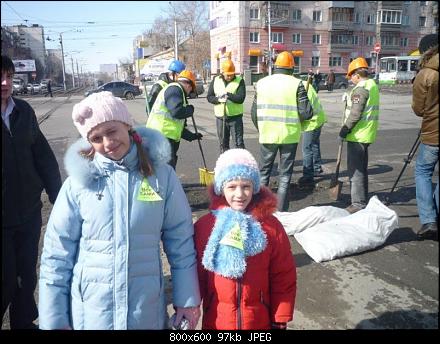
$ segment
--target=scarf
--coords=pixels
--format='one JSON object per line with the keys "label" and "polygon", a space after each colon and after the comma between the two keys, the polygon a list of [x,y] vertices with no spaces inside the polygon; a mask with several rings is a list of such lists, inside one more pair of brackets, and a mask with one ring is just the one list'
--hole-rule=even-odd
{"label": "scarf", "polygon": [[255,220],[252,216],[239,211],[238,212],[228,207],[219,210],[213,211],[216,220],[212,231],[202,257],[202,265],[208,270],[227,278],[237,279],[242,277],[246,270],[246,257],[253,256],[261,252],[266,248],[267,242],[266,235],[262,229],[260,223]]}

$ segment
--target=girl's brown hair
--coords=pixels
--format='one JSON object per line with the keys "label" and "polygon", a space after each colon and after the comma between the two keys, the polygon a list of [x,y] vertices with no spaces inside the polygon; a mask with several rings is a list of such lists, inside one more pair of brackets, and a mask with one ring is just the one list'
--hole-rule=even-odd
{"label": "girl's brown hair", "polygon": [[[135,144],[136,144],[139,163],[139,169],[142,176],[147,177],[152,175],[154,171],[151,163],[146,151],[145,150],[142,145],[142,140],[135,130],[129,129],[128,133]],[[92,147],[80,151],[79,154],[83,157],[91,161],[94,157],[95,153],[93,146]]]}

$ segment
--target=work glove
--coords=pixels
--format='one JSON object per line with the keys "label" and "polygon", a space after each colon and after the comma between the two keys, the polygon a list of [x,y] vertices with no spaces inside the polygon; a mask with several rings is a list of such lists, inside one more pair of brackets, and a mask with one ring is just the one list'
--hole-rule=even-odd
{"label": "work glove", "polygon": [[191,105],[187,105],[186,108],[186,113],[189,117],[190,116],[194,113],[194,106],[190,104]]}
{"label": "work glove", "polygon": [[192,142],[194,140],[201,140],[203,136],[202,134],[198,132],[199,133],[190,133],[190,135],[188,137],[188,141]]}
{"label": "work glove", "polygon": [[348,134],[349,134],[351,130],[345,125],[344,124],[340,130],[339,135],[339,136],[342,140],[345,139]]}
{"label": "work glove", "polygon": [[271,325],[271,329],[280,330],[286,330],[287,328],[287,323],[277,322],[273,322]]}

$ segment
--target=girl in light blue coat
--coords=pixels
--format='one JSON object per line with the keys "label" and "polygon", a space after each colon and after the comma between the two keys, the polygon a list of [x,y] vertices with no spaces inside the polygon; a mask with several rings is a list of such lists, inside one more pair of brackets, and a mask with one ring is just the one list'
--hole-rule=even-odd
{"label": "girl in light blue coat", "polygon": [[73,121],[83,138],[69,148],[65,158],[65,165],[69,176],[64,183],[52,211],[46,230],[40,268],[39,293],[39,325],[41,329],[166,329],[167,316],[160,246],[161,241],[171,267],[173,290],[173,304],[177,314],[175,320],[176,326],[184,316],[188,321],[191,329],[195,328],[200,315],[200,299],[197,275],[191,211],[181,185],[174,171],[167,163],[170,157],[170,148],[167,140],[157,131],[148,128],[132,129],[132,119],[123,101],[112,96],[110,92],[100,92],[89,96],[73,108]]}

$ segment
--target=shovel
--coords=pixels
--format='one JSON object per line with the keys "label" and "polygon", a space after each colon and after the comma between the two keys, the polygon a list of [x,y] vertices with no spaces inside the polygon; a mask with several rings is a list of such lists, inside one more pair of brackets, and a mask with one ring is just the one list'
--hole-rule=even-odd
{"label": "shovel", "polygon": [[343,144],[343,141],[341,141],[338,148],[338,152],[336,165],[335,172],[332,178],[330,183],[329,194],[330,199],[336,201],[339,199],[341,192],[343,184],[343,182],[338,179],[339,177],[339,172],[341,160]]}
{"label": "shovel", "polygon": [[[330,199],[335,201],[339,200],[343,184],[343,182],[339,180],[339,172],[342,154],[343,145],[343,141],[341,140],[339,144],[337,156],[337,160],[336,165],[335,172],[330,182],[329,195]],[[347,105],[347,95],[345,92],[342,98],[345,104],[342,119],[342,123],[344,123],[345,113]]]}

